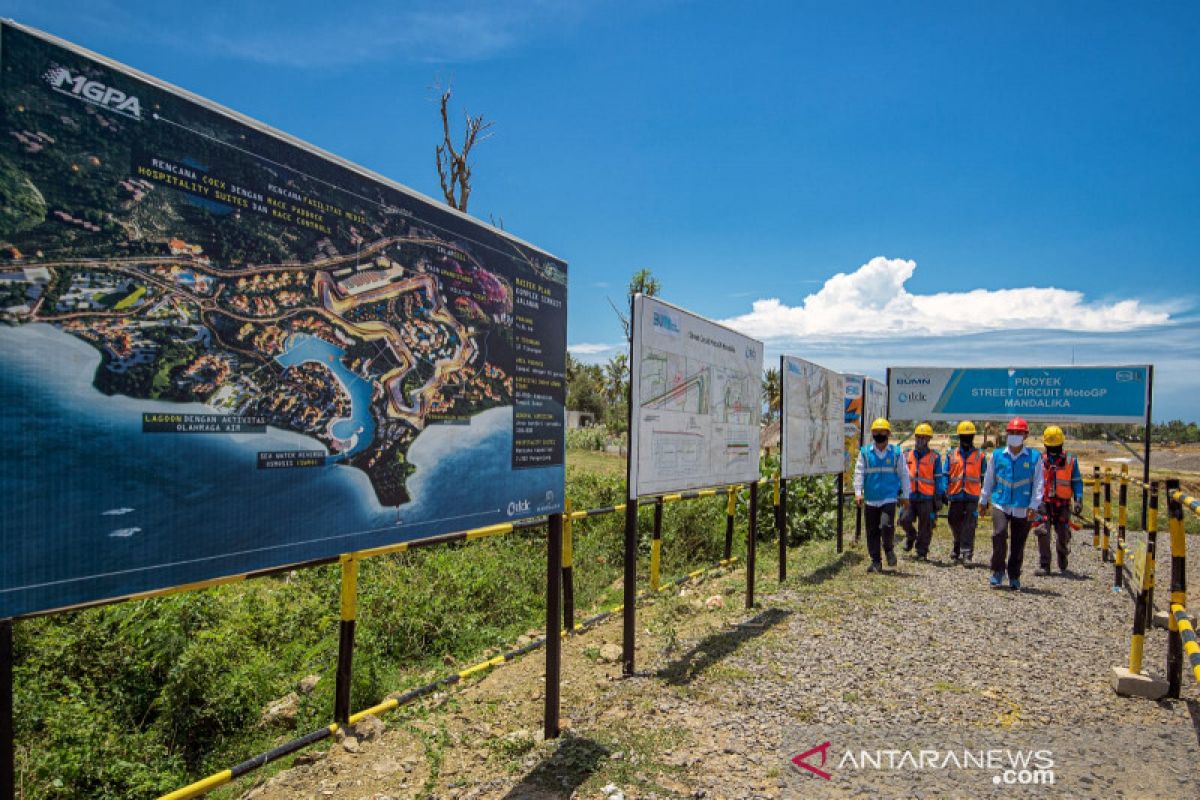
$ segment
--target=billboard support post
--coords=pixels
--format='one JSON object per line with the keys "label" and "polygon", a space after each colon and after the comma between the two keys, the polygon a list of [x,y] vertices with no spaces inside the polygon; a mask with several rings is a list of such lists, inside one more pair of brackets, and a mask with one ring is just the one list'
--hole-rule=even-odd
{"label": "billboard support post", "polygon": [[563,514],[551,514],[548,520],[547,558],[546,633],[545,676],[544,739],[558,738],[559,732],[561,656],[562,637],[559,632],[561,587],[563,556]]}
{"label": "billboard support post", "polygon": [[633,429],[634,406],[633,383],[635,329],[638,325],[635,302],[638,294],[630,296],[629,311],[629,378],[627,382],[627,477],[624,536],[622,670],[625,676],[633,676],[635,668],[636,604],[636,569],[638,498],[633,479],[634,464],[637,457],[634,452]]}
{"label": "billboard support post", "polygon": [[732,558],[732,549],[734,530],[737,496],[740,488],[734,486],[729,486],[727,494],[725,542],[723,559],[727,561]]}
{"label": "billboard support post", "polygon": [[1147,396],[1144,431],[1144,447],[1142,487],[1141,528],[1144,532],[1147,527],[1148,487],[1150,481],[1151,457],[1151,437],[1154,365],[1149,365],[1147,379]]}
{"label": "billboard support post", "polygon": [[575,631],[574,587],[573,576],[573,545],[572,512],[573,507],[571,499],[565,499],[564,504],[564,512],[562,524],[561,566],[563,607],[563,620],[565,629],[569,634]]}
{"label": "billboard support post", "polygon": [[0,800],[15,800],[15,750],[13,688],[14,659],[13,642],[13,619],[0,620]]}
{"label": "billboard support post", "polygon": [[755,580],[757,511],[758,491],[758,481],[751,481],[749,488],[748,530],[747,541],[747,567],[746,590],[746,608],[751,610],[754,606]]}
{"label": "billboard support post", "polygon": [[660,587],[660,567],[663,512],[663,498],[660,496],[655,498],[650,559],[650,585],[651,591],[657,593]]}
{"label": "billboard support post", "polygon": [[359,562],[354,554],[341,556],[341,581],[339,645],[336,674],[334,721],[340,726],[345,727],[349,725],[351,701],[352,666],[357,611],[358,595],[357,587]]}
{"label": "billboard support post", "polygon": [[786,512],[787,496],[787,483],[785,478],[777,478],[776,526],[779,539],[779,560],[778,579],[781,584],[786,580],[787,574],[787,516]]}
{"label": "billboard support post", "polygon": [[843,536],[844,492],[844,473],[839,473],[836,477],[836,553],[843,553]]}

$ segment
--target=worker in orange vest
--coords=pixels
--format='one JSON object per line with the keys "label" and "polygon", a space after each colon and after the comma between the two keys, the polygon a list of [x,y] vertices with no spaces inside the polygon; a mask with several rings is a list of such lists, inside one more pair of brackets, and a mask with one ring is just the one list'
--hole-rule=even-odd
{"label": "worker in orange vest", "polygon": [[946,491],[946,478],[939,453],[928,446],[934,429],[927,423],[920,423],[914,431],[915,445],[905,453],[911,484],[910,504],[900,522],[906,532],[905,551],[909,552],[916,548],[916,559],[922,561],[927,560],[935,519]]}
{"label": "worker in orange vest", "polygon": [[1060,572],[1067,575],[1069,549],[1072,531],[1070,526],[1072,509],[1077,515],[1081,510],[1083,491],[1083,482],[1077,459],[1063,450],[1065,435],[1059,426],[1048,426],[1043,433],[1045,455],[1042,461],[1044,480],[1042,523],[1036,530],[1040,562],[1039,575],[1050,575],[1052,571],[1051,554],[1051,527],[1054,531],[1057,559]]}
{"label": "worker in orange vest", "polygon": [[974,447],[976,428],[970,420],[963,420],[958,423],[956,431],[959,439],[959,446],[948,451],[945,458],[947,477],[948,520],[953,536],[952,560],[960,561],[964,567],[970,568],[972,563],[978,514],[978,507],[987,461],[982,451]]}

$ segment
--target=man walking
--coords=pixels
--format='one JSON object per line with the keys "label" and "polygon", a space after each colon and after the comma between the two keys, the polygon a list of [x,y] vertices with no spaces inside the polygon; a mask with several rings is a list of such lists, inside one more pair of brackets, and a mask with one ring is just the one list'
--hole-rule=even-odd
{"label": "man walking", "polygon": [[982,451],[974,447],[976,428],[970,420],[959,421],[956,431],[959,439],[959,446],[950,450],[946,457],[948,507],[948,520],[953,537],[952,559],[969,568],[972,563],[979,503],[982,489],[983,475],[986,470],[986,459]]}
{"label": "man walking", "polygon": [[1054,531],[1058,568],[1063,575],[1067,573],[1069,549],[1071,538],[1071,514],[1073,509],[1076,514],[1080,513],[1083,494],[1083,482],[1077,460],[1074,456],[1063,451],[1065,435],[1059,426],[1048,426],[1042,434],[1046,452],[1043,459],[1043,473],[1044,489],[1041,525],[1036,530],[1040,561],[1039,575],[1051,575],[1051,527]]}
{"label": "man walking", "polygon": [[886,418],[878,418],[871,423],[872,444],[862,447],[855,464],[853,482],[856,505],[864,507],[867,546],[871,561],[867,571],[877,573],[882,571],[881,550],[886,554],[888,567],[896,566],[894,547],[894,529],[897,500],[907,507],[910,493],[909,474],[899,447],[888,443],[892,427]]}
{"label": "man walking", "polygon": [[979,504],[981,513],[986,513],[990,501],[993,507],[991,513],[993,530],[990,585],[995,589],[1001,586],[1007,573],[1010,588],[1019,591],[1025,544],[1029,532],[1030,514],[1040,505],[1044,489],[1044,479],[1038,452],[1024,446],[1029,426],[1021,417],[1015,417],[1006,426],[1006,446],[993,451],[985,476]]}
{"label": "man walking", "polygon": [[917,561],[927,560],[932,537],[934,521],[941,506],[941,499],[946,493],[946,477],[943,471],[940,454],[928,447],[934,430],[928,423],[920,423],[915,430],[915,447],[906,452],[906,462],[912,488],[911,501],[900,522],[906,533],[905,552],[911,551],[915,544]]}

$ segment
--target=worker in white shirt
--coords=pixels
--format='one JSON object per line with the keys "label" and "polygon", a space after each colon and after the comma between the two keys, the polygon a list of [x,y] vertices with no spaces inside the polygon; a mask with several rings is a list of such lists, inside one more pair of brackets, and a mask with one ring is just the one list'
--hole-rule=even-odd
{"label": "worker in white shirt", "polygon": [[879,417],[871,425],[872,444],[863,446],[856,460],[853,477],[856,505],[863,507],[867,533],[867,546],[871,561],[868,572],[882,572],[881,550],[886,554],[888,566],[893,567],[897,564],[894,548],[894,539],[897,501],[908,507],[911,485],[908,466],[899,447],[888,443],[891,431],[889,420]]}
{"label": "worker in white shirt", "polygon": [[1031,515],[1042,502],[1044,487],[1044,476],[1039,452],[1026,447],[1024,443],[1029,431],[1027,423],[1017,416],[1006,427],[1006,447],[995,450],[991,456],[985,476],[979,504],[981,514],[986,513],[990,502],[992,506],[993,539],[990,585],[994,588],[1000,588],[1007,574],[1010,588],[1019,591],[1021,587],[1020,579],[1026,542],[1030,527]]}

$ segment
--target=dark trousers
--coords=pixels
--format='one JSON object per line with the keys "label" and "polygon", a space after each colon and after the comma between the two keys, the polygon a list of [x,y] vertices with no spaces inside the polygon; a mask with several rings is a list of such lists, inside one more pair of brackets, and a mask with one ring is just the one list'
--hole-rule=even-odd
{"label": "dark trousers", "polygon": [[894,527],[896,503],[889,503],[877,507],[864,504],[864,515],[865,519],[867,548],[872,562],[878,566],[881,562],[881,543],[883,551],[889,554],[894,554]]}
{"label": "dark trousers", "polygon": [[934,517],[934,502],[930,500],[924,500],[912,499],[909,508],[901,517],[901,525],[906,533],[905,550],[912,549],[915,542],[917,556],[927,556],[932,538]]}
{"label": "dark trousers", "polygon": [[[993,527],[991,568],[993,572],[1007,572],[1009,579],[1019,579],[1023,563],[1024,552],[1030,525],[1029,518],[1018,518],[1007,514],[993,506],[992,511],[992,519]],[[1011,549],[1009,540],[1011,530]]]}
{"label": "dark trousers", "polygon": [[1047,511],[1044,521],[1036,530],[1039,553],[1040,565],[1045,570],[1051,570],[1051,527],[1054,531],[1055,545],[1059,569],[1066,570],[1072,531],[1070,525],[1070,505],[1066,503],[1046,504]]}
{"label": "dark trousers", "polygon": [[978,515],[978,501],[974,499],[967,500],[951,500],[948,510],[948,520],[953,536],[953,556],[960,556],[966,559],[973,557]]}

